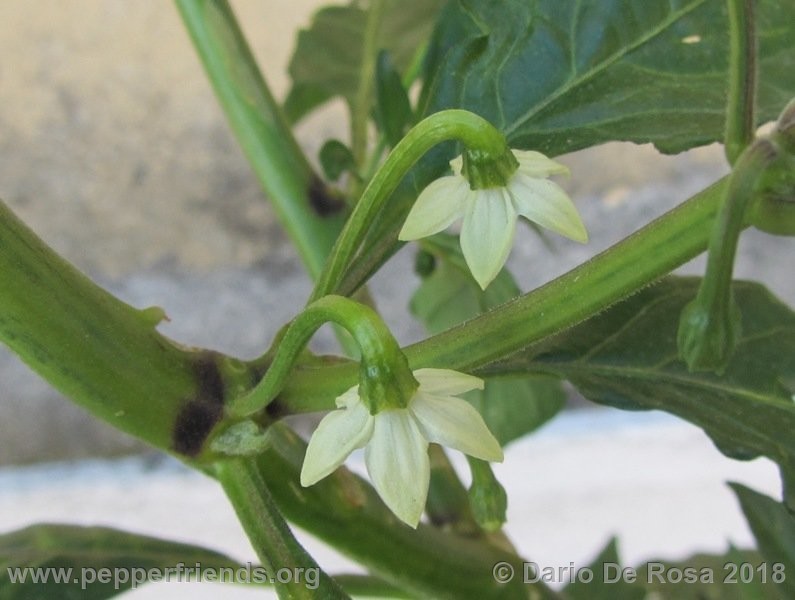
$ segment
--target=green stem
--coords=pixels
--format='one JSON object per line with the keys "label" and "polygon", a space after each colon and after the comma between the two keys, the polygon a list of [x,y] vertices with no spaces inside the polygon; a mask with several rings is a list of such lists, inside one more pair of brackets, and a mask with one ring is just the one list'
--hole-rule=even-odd
{"label": "green stem", "polygon": [[755,192],[761,178],[770,162],[775,156],[775,150],[770,143],[764,140],[760,140],[740,155],[730,177],[725,200],[711,234],[706,272],[698,293],[698,302],[715,310],[725,308],[730,291],[735,256],[740,234],[747,224],[748,209],[755,197]]}
{"label": "green stem", "polygon": [[333,579],[345,590],[355,597],[376,598],[382,598],[386,600],[414,600],[412,596],[395,586],[375,577],[364,575],[334,574]]}
{"label": "green stem", "polygon": [[469,502],[466,489],[462,484],[455,471],[444,449],[436,444],[430,444],[429,451],[431,479],[426,507],[426,513],[430,521],[434,526],[451,530],[459,534],[471,537],[482,537],[482,532],[472,513]]}
{"label": "green stem", "polygon": [[653,282],[703,251],[706,247],[710,229],[724,191],[725,180],[722,180],[585,263],[532,292],[514,299],[471,320],[404,349],[412,367],[443,365],[447,368],[463,370],[473,369],[508,355],[547,336],[569,327],[601,311],[640,288]]}
{"label": "green stem", "polygon": [[467,148],[479,151],[487,155],[501,156],[507,148],[504,136],[487,121],[468,111],[454,109],[438,112],[428,117],[411,129],[392,151],[366,188],[336,242],[317,282],[310,301],[334,292],[343,274],[361,243],[372,220],[409,170],[427,151],[441,142],[456,139],[461,141]]}
{"label": "green stem", "polygon": [[[497,307],[467,322],[403,349],[412,368],[439,367],[472,371],[575,324],[601,311],[635,291],[655,281],[694,257],[706,248],[714,220],[726,190],[727,180],[724,178],[604,252],[540,288]],[[326,367],[307,368],[282,391],[279,399],[289,406],[294,403],[307,409],[306,398],[311,398],[316,411],[332,406],[333,397],[351,385],[356,373],[356,365],[350,362]]]}
{"label": "green stem", "polygon": [[221,358],[211,353],[186,351],[158,333],[154,327],[166,316],[160,308],[138,310],[117,299],[91,281],[53,251],[0,202],[0,338],[34,370],[55,387],[98,418],[163,450],[180,450],[179,436],[179,422],[187,406],[208,406],[207,416],[219,413],[224,391],[223,377],[219,374]]}
{"label": "green stem", "polygon": [[317,564],[295,538],[273,500],[271,493],[255,462],[248,459],[235,459],[218,462],[215,466],[215,473],[230,501],[258,556],[274,581],[279,598],[294,600],[319,598],[344,599],[350,598]]}
{"label": "green stem", "polygon": [[328,196],[321,181],[312,171],[264,80],[226,0],[176,0],[177,5],[221,105],[240,144],[287,232],[295,244],[311,276],[316,278],[342,224],[338,203]]}
{"label": "green stem", "polygon": [[371,109],[373,84],[378,47],[378,41],[385,5],[384,0],[372,0],[369,4],[367,10],[367,18],[365,27],[362,51],[362,62],[359,74],[359,80],[351,112],[351,140],[352,152],[357,171],[360,171],[367,154],[367,130]]}
{"label": "green stem", "polygon": [[742,152],[753,140],[755,124],[755,104],[757,65],[756,30],[754,9],[755,0],[727,0],[728,7],[730,34],[729,72],[729,84],[725,138],[725,151],[727,158],[732,165],[736,162]]}
{"label": "green stem", "polygon": [[681,314],[677,338],[680,357],[687,363],[690,370],[713,370],[721,374],[728,364],[740,336],[741,316],[733,298],[731,287],[734,260],[741,231],[748,225],[750,209],[758,196],[757,190],[771,163],[778,159],[778,153],[773,143],[765,139],[759,139],[741,153],[730,176],[725,198],[718,217],[712,228],[706,272],[695,299],[687,305]]}
{"label": "green stem", "polygon": [[281,339],[274,359],[262,380],[246,395],[235,400],[230,404],[228,412],[232,417],[242,418],[258,412],[274,400],[285,384],[294,364],[317,329],[327,322],[338,324],[352,335],[360,350],[362,378],[361,385],[370,387],[362,390],[362,397],[371,402],[379,403],[379,393],[371,388],[380,385],[394,385],[400,395],[409,397],[417,385],[395,340],[388,328],[373,309],[343,297],[330,295],[313,302],[292,322]]}

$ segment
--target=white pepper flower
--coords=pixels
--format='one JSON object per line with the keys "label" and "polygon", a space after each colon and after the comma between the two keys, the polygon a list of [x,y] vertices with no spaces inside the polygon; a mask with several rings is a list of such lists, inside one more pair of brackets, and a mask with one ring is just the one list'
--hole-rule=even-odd
{"label": "white pepper flower", "polygon": [[416,240],[442,231],[463,216],[460,238],[461,248],[472,275],[484,290],[504,266],[513,243],[516,221],[521,216],[573,240],[584,243],[588,238],[587,232],[573,203],[560,186],[547,179],[550,175],[568,173],[567,168],[538,152],[512,150],[519,165],[503,186],[472,189],[470,182],[462,172],[463,162],[461,157],[450,162],[455,174],[437,179],[425,188],[417,199],[399,235],[400,241]]}
{"label": "white pepper flower", "polygon": [[489,431],[479,413],[466,401],[455,396],[474,389],[483,389],[483,381],[476,377],[445,369],[420,369],[412,372],[419,385],[405,408],[386,408],[373,415],[359,396],[359,386],[354,386],[337,398],[336,403],[339,408],[323,418],[310,440],[301,474],[301,484],[306,487],[324,478],[341,465],[353,450],[364,447],[367,470],[374,486],[381,498],[397,517],[412,527],[418,524],[427,499],[430,475],[428,444],[432,442],[456,449],[479,459],[496,462],[502,462],[503,453],[499,443]]}

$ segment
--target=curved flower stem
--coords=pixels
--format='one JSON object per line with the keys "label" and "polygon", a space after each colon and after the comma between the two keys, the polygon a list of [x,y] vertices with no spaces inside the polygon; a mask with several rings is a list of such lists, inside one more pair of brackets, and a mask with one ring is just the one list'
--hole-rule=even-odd
{"label": "curved flower stem", "polygon": [[725,152],[730,164],[734,165],[742,152],[753,140],[755,123],[755,107],[757,60],[755,14],[755,0],[728,0],[730,35],[729,74],[729,88],[726,118],[725,142]]}
{"label": "curved flower stem", "polygon": [[280,342],[274,360],[260,383],[247,394],[231,402],[228,408],[228,414],[233,417],[244,417],[254,414],[269,404],[282,389],[294,364],[317,329],[328,321],[341,326],[351,334],[358,346],[361,353],[362,384],[366,385],[368,380],[387,379],[400,390],[406,387],[416,389],[417,384],[397,343],[388,328],[373,309],[343,297],[330,295],[313,302],[290,324]]}
{"label": "curved flower stem", "polygon": [[726,198],[711,236],[706,272],[697,296],[704,302],[714,305],[719,303],[717,297],[726,295],[731,282],[734,258],[740,233],[744,227],[747,210],[761,176],[772,159],[774,151],[770,143],[762,140],[741,155],[730,177]]}
{"label": "curved flower stem", "polygon": [[740,234],[747,224],[749,209],[754,199],[760,182],[768,167],[777,158],[777,150],[769,140],[759,139],[741,154],[730,176],[725,199],[713,228],[710,240],[707,267],[696,298],[683,310],[678,335],[679,353],[691,369],[714,369],[720,372],[726,366],[739,336],[740,317],[731,295],[731,284],[734,260]]}
{"label": "curved flower stem", "polygon": [[[522,349],[544,338],[574,325],[660,278],[705,250],[715,218],[725,194],[728,181],[724,178],[617,244],[572,270],[536,290],[505,303],[462,324],[405,348],[405,353],[412,368],[441,367],[470,372]],[[300,379],[291,380],[280,396],[280,400],[289,406],[300,405],[303,411],[311,410],[306,399],[318,410],[330,407],[334,396],[352,385],[355,375],[355,362],[304,370]]]}
{"label": "curved flower stem", "polygon": [[409,170],[427,151],[441,142],[456,139],[462,142],[466,147],[486,154],[501,155],[507,148],[504,135],[483,118],[464,110],[453,109],[438,112],[428,117],[413,127],[395,147],[365,189],[360,199],[345,225],[316,283],[310,302],[335,291],[345,271],[360,245],[372,220]]}
{"label": "curved flower stem", "polygon": [[[250,459],[234,459],[218,462],[215,466],[215,474],[227,495],[256,552],[270,576],[274,580],[279,598],[294,600],[319,598],[344,599],[350,598],[332,578],[323,571],[295,538],[275,503],[270,491],[255,462]],[[290,569],[290,577],[276,577],[276,570]]]}

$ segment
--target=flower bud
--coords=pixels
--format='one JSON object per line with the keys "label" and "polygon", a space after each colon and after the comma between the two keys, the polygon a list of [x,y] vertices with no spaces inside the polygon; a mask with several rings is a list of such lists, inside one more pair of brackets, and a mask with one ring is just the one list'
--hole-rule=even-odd
{"label": "flower bud", "polygon": [[767,168],[760,181],[758,197],[749,210],[748,222],[760,230],[776,235],[795,235],[795,99],[785,109],[780,116],[775,130],[769,137],[770,146],[775,149],[776,155]]}
{"label": "flower bud", "polygon": [[687,305],[681,315],[677,338],[679,355],[687,364],[690,371],[712,370],[720,373],[724,371],[739,340],[741,328],[741,314],[731,294],[727,305],[722,301],[718,307],[711,303],[706,303],[698,297]]}
{"label": "flower bud", "polygon": [[486,531],[491,532],[499,530],[506,521],[507,495],[504,488],[495,477],[489,463],[481,460],[469,458],[469,462],[472,473],[472,484],[468,492],[469,500],[473,515],[477,523]]}

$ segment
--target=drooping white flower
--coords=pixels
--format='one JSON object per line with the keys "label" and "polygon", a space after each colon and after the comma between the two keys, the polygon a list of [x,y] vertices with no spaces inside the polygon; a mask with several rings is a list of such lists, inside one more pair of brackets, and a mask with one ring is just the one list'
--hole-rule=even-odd
{"label": "drooping white flower", "polygon": [[463,162],[461,156],[450,163],[455,174],[437,179],[425,188],[418,197],[398,237],[404,241],[420,239],[442,231],[463,216],[460,240],[462,251],[473,276],[484,290],[504,266],[513,243],[516,221],[521,216],[573,240],[584,243],[588,238],[587,232],[572,201],[559,185],[547,179],[550,175],[568,173],[567,168],[538,152],[512,150],[519,166],[504,186],[472,190],[468,180],[462,173]]}
{"label": "drooping white flower", "polygon": [[420,385],[405,408],[385,409],[372,416],[359,396],[359,385],[355,386],[337,398],[336,403],[340,410],[333,411],[323,418],[311,438],[307,449],[301,474],[301,484],[306,487],[316,483],[339,467],[353,450],[365,447],[365,462],[373,485],[384,502],[397,517],[412,527],[418,525],[427,498],[430,475],[428,444],[432,442],[453,448],[480,459],[500,463],[504,456],[499,443],[489,431],[479,413],[468,402],[454,396],[475,389],[483,389],[483,381],[476,377],[445,369],[420,369],[412,373]]}

